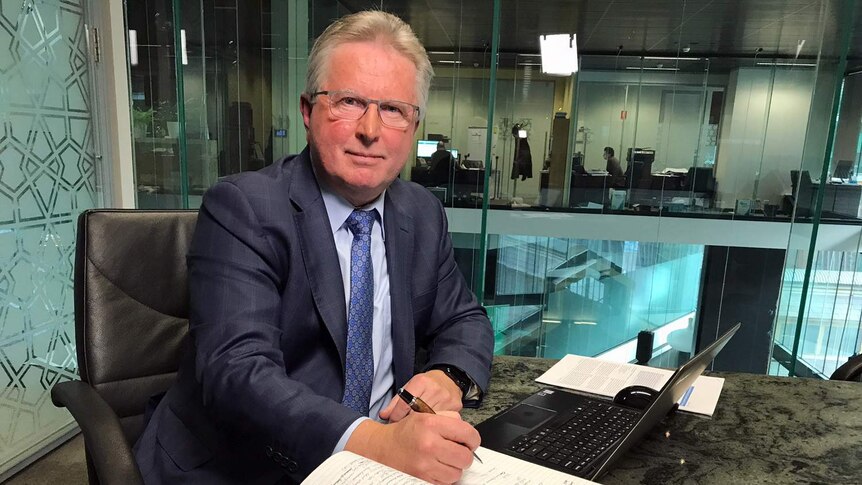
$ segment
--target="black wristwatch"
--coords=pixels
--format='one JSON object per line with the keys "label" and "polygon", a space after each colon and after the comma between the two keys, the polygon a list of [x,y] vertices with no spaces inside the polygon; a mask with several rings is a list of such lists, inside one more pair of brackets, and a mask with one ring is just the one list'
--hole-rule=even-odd
{"label": "black wristwatch", "polygon": [[440,370],[446,374],[458,387],[462,393],[462,399],[466,399],[473,385],[473,381],[467,374],[467,373],[454,366],[443,364],[433,365],[430,370]]}

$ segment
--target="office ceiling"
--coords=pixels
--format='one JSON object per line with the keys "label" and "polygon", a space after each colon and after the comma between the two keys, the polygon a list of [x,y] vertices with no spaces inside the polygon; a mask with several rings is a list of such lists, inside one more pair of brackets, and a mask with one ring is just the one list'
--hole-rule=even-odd
{"label": "office ceiling", "polygon": [[[502,0],[500,52],[506,54],[538,54],[538,36],[543,33],[576,33],[579,51],[584,54],[717,57],[734,58],[797,58],[810,60],[817,58],[819,51],[825,56],[836,55],[840,50],[839,33],[840,22],[854,17],[850,52],[851,66],[862,66],[862,3],[843,0],[566,0]],[[482,63],[492,38],[492,2],[471,0],[339,0],[340,5],[350,12],[372,7],[385,9],[402,17],[411,24],[429,51],[456,52],[465,63]]]}

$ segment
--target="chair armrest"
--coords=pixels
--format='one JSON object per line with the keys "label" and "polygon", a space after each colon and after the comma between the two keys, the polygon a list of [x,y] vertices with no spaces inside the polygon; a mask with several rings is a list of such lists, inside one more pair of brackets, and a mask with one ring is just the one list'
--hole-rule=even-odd
{"label": "chair armrest", "polygon": [[842,380],[847,381],[860,380],[860,376],[862,376],[862,354],[850,358],[848,361],[843,364],[830,376],[830,380]]}
{"label": "chair armrest", "polygon": [[51,391],[52,402],[59,407],[66,407],[78,423],[83,433],[88,454],[101,484],[126,484],[143,485],[143,481],[130,447],[126,440],[118,417],[112,409],[90,385],[81,381],[67,381],[55,385]]}

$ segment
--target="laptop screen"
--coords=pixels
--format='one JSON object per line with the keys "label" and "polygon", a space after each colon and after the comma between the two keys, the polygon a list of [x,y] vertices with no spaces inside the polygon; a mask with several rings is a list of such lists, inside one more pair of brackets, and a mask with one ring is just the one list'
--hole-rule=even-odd
{"label": "laptop screen", "polygon": [[595,472],[591,479],[600,476],[611,468],[616,461],[630,448],[642,440],[643,436],[662,420],[675,406],[677,402],[724,347],[733,335],[739,330],[741,323],[737,323],[734,327],[729,330],[709,346],[677,370],[665,384],[650,406],[646,409],[642,417],[623,439],[612,455]]}

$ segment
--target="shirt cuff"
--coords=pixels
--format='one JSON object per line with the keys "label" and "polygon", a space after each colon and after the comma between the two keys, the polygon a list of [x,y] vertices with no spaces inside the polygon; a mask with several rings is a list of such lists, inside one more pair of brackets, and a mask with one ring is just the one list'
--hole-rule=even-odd
{"label": "shirt cuff", "polygon": [[333,455],[339,452],[343,451],[345,446],[353,432],[363,421],[370,419],[368,416],[362,416],[364,417],[357,418],[344,432],[334,448],[332,453]]}

